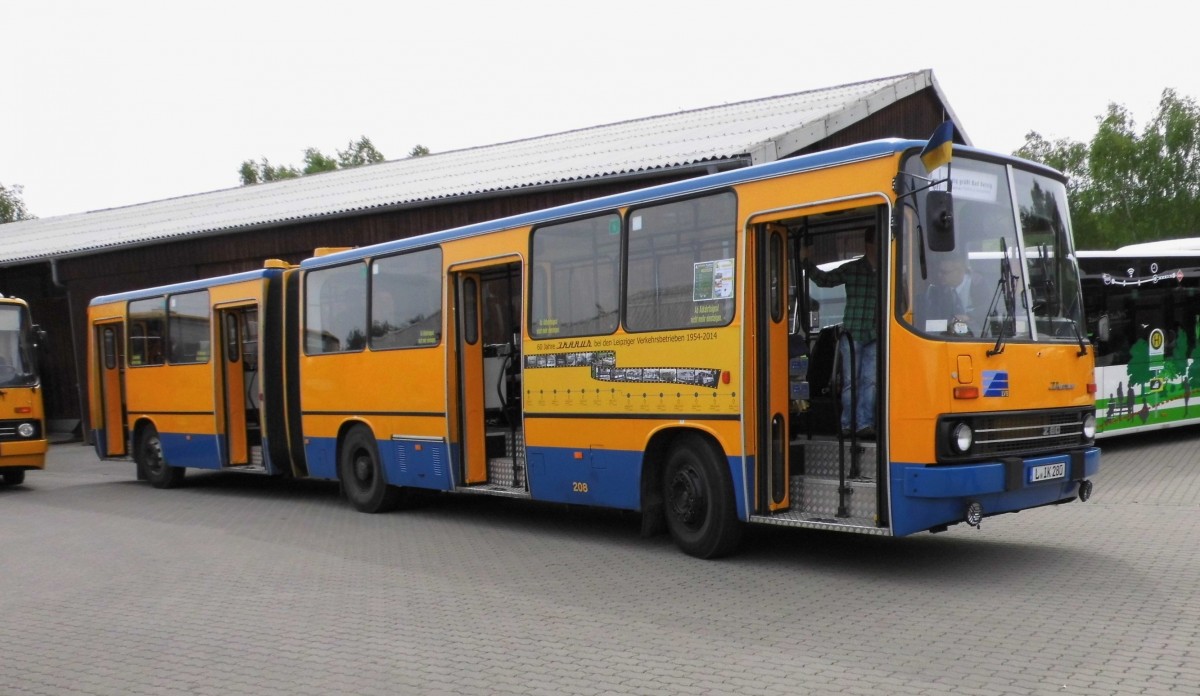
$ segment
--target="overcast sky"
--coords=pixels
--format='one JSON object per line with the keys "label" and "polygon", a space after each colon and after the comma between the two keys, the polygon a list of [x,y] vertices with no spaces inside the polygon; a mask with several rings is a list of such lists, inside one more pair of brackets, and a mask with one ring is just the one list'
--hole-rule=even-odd
{"label": "overcast sky", "polygon": [[1187,2],[1068,2],[1012,0],[1002,3],[756,1],[457,2],[453,0],[234,2],[0,0],[0,185],[21,185],[28,211],[41,218],[235,187],[241,161],[266,157],[274,164],[299,164],[307,146],[332,154],[365,134],[388,159],[402,159],[418,142],[436,153],[684,110],[803,91],[930,68],[975,146],[1011,153],[1032,129],[1048,137],[1089,141],[1109,103],[1126,105],[1141,128],[1154,113],[1164,88],[1200,100],[1200,59],[1195,50],[1200,9]]}

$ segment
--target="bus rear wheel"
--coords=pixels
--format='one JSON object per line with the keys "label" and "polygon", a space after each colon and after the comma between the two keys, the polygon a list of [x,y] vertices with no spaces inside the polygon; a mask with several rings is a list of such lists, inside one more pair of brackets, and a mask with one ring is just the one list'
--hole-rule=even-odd
{"label": "bus rear wheel", "polygon": [[165,489],[175,488],[181,484],[185,475],[185,468],[170,466],[166,461],[158,432],[154,426],[149,425],[142,430],[135,453],[135,461],[141,468],[147,480],[156,488]]}
{"label": "bus rear wheel", "polygon": [[370,429],[357,425],[348,432],[343,442],[339,457],[339,475],[345,495],[357,510],[368,513],[385,512],[396,508],[401,501],[402,490],[387,484],[381,463],[377,444]]}
{"label": "bus rear wheel", "polygon": [[3,481],[5,485],[12,486],[21,485],[25,479],[25,470],[16,470],[14,471],[7,471],[3,473]]}
{"label": "bus rear wheel", "polygon": [[667,525],[677,546],[687,554],[701,558],[716,558],[732,552],[740,540],[743,525],[737,519],[731,482],[712,445],[696,435],[685,435],[673,446],[666,461],[663,492]]}

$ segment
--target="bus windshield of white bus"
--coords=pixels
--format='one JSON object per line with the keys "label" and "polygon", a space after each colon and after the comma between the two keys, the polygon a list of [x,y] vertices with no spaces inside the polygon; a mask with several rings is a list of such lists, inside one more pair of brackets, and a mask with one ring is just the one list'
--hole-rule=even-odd
{"label": "bus windshield of white bus", "polygon": [[0,387],[31,386],[38,384],[34,360],[34,352],[31,338],[32,333],[27,314],[24,308],[19,305],[0,305]]}
{"label": "bus windshield of white bus", "polygon": [[[956,157],[950,167],[955,243],[952,251],[932,251],[924,227],[924,199],[929,190],[947,190],[946,183],[936,184],[902,200],[902,232],[897,314],[916,332],[939,339],[968,340],[1079,342],[1082,328],[1079,270],[1071,239],[1065,186],[1056,179],[999,163]],[[918,156],[907,159],[905,185],[910,192],[947,177],[946,168],[927,174]]]}

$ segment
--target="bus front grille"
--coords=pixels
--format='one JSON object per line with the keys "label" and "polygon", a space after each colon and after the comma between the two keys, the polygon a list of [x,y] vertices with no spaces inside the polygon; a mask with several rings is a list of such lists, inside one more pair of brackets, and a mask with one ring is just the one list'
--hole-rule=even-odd
{"label": "bus front grille", "polygon": [[[1084,435],[1084,418],[1091,413],[1090,409],[1056,409],[1048,410],[955,415],[942,417],[938,424],[938,459],[942,462],[958,462],[1003,456],[1048,454],[1092,444]],[[973,444],[967,453],[956,452],[952,446],[954,430],[961,422],[969,425],[973,432]]]}
{"label": "bus front grille", "polygon": [[[0,441],[16,441],[38,439],[41,435],[41,424],[38,420],[30,419],[16,419],[14,420],[0,420]],[[19,426],[26,423],[30,424],[34,430],[30,436],[26,437],[21,436],[18,431]]]}

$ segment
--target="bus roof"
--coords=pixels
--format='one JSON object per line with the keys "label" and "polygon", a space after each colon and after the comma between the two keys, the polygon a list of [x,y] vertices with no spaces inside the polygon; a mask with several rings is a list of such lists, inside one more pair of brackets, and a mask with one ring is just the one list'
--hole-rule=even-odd
{"label": "bus roof", "polygon": [[282,276],[283,270],[279,268],[265,268],[234,274],[172,284],[96,297],[91,300],[88,306],[95,306],[114,302],[129,301],[162,295],[187,292],[252,280]]}
{"label": "bus roof", "polygon": [[1116,251],[1126,255],[1149,254],[1160,254],[1164,252],[1173,252],[1194,254],[1200,251],[1200,237],[1191,237],[1140,243],[1120,247]]}
{"label": "bus roof", "polygon": [[[543,224],[548,222],[676,196],[684,196],[766,178],[889,156],[906,150],[923,147],[926,141],[895,139],[882,139],[853,145],[662,185],[455,228],[367,246],[306,260],[301,263],[301,269],[311,269],[336,265],[373,256],[411,249],[518,227]],[[976,154],[1011,161],[1021,161],[1050,175],[1062,176],[1056,172],[1039,164],[955,144],[955,152]]]}

